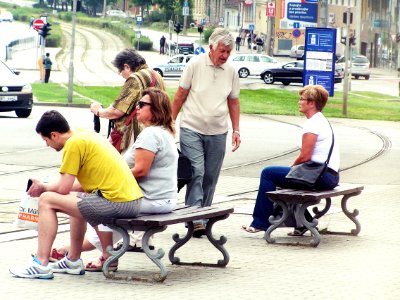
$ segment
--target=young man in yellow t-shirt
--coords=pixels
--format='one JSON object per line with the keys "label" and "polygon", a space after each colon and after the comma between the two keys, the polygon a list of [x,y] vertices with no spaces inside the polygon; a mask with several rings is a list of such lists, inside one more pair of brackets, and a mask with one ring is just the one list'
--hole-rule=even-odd
{"label": "young man in yellow t-shirt", "polygon": [[[52,110],[45,113],[38,122],[36,130],[48,146],[58,151],[64,150],[59,179],[51,183],[44,183],[32,178],[32,184],[28,191],[29,196],[39,197],[38,250],[31,265],[20,268],[11,268],[10,271],[15,277],[49,279],[53,278],[53,272],[81,275],[85,273],[83,262],[80,258],[84,236],[86,231],[86,221],[95,228],[107,217],[134,217],[138,214],[142,195],[141,191],[127,164],[122,157],[108,141],[95,133],[82,131],[72,131],[64,117],[57,111]],[[50,251],[56,236],[58,223],[57,212],[62,212],[70,216],[70,227],[71,245],[67,256],[57,263],[49,264],[48,260]],[[112,244],[112,232],[101,239],[103,249]]]}

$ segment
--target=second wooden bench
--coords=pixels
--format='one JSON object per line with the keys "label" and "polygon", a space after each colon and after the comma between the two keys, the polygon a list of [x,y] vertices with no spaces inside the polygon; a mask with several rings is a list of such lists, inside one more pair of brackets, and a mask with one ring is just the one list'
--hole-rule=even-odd
{"label": "second wooden bench", "polygon": [[[271,233],[277,228],[284,224],[284,222],[289,218],[289,205],[299,205],[299,208],[296,213],[296,219],[300,221],[300,225],[304,225],[311,233],[311,238],[310,245],[316,247],[320,242],[320,235],[316,227],[318,223],[318,219],[327,213],[330,207],[331,207],[332,197],[342,196],[341,203],[341,207],[344,214],[355,224],[356,228],[351,230],[350,233],[340,232],[327,232],[325,233],[337,234],[358,235],[362,227],[356,217],[359,212],[356,208],[353,212],[349,212],[347,206],[347,202],[349,198],[359,195],[364,187],[355,185],[341,185],[332,190],[324,191],[311,191],[291,189],[283,189],[265,193],[267,198],[282,207],[283,212],[282,216],[278,217],[271,216],[269,219],[271,225],[265,233],[265,238],[268,243],[276,243],[275,239],[271,237]],[[325,200],[325,207],[321,210],[314,206],[313,210],[314,214],[312,222],[308,222],[305,218],[305,212],[308,206],[319,204],[321,200]],[[287,244],[300,244],[298,243],[284,243]]]}

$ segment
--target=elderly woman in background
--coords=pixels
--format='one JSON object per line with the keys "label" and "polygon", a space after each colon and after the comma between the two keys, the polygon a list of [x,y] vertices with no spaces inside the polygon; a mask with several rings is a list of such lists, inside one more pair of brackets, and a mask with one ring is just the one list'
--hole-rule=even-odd
{"label": "elderly woman in background", "polygon": [[[328,121],[322,113],[328,99],[328,93],[321,85],[307,85],[299,91],[299,111],[305,115],[307,119],[302,130],[301,146],[300,153],[294,161],[293,165],[300,164],[311,160],[320,163],[324,163],[327,159],[332,143],[332,130]],[[270,225],[269,218],[273,212],[273,203],[265,198],[265,193],[276,190],[276,187],[289,188],[286,176],[290,170],[290,166],[271,166],[263,169],[261,175],[259,189],[253,213],[253,222],[248,226],[243,225],[242,229],[250,233],[254,233],[267,230]],[[316,185],[318,190],[329,190],[334,188],[338,185],[339,179],[339,175],[338,171],[340,162],[338,141],[335,138],[334,145],[328,166],[328,172],[317,181]],[[306,227],[299,227],[288,235],[300,236],[306,232]],[[306,211],[306,219],[311,221],[311,215]]]}
{"label": "elderly woman in background", "polygon": [[118,72],[125,80],[125,82],[120,93],[113,103],[108,108],[102,108],[101,104],[97,102],[92,103],[90,108],[91,112],[101,118],[112,120],[116,129],[124,132],[119,151],[122,153],[135,141],[140,131],[137,118],[135,117],[126,130],[122,130],[129,116],[134,109],[141,96],[142,91],[146,88],[152,86],[160,89],[165,90],[165,85],[163,79],[157,72],[153,72],[148,66],[145,59],[134,49],[128,48],[118,53],[112,63],[117,68]]}

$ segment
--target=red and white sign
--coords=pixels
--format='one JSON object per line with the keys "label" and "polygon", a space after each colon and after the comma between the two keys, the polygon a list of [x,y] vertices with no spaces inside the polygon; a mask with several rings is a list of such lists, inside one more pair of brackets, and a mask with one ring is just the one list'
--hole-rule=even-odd
{"label": "red and white sign", "polygon": [[39,30],[45,25],[44,21],[40,19],[36,19],[35,21],[34,19],[33,25],[32,25],[35,30]]}
{"label": "red and white sign", "polygon": [[276,13],[275,4],[276,3],[271,2],[267,3],[266,14],[266,16],[275,17]]}

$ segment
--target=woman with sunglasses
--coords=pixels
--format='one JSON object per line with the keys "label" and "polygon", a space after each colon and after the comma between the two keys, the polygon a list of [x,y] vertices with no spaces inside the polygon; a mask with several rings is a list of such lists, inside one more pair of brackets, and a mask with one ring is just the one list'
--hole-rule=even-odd
{"label": "woman with sunglasses", "polygon": [[[141,200],[140,213],[169,213],[175,208],[177,200],[177,176],[178,154],[174,137],[175,133],[174,122],[172,118],[170,101],[168,96],[164,91],[154,88],[148,88],[142,92],[142,98],[136,103],[137,111],[137,119],[143,128],[135,141],[126,151],[123,156],[130,168],[141,189],[144,196]],[[85,271],[101,272],[103,264],[109,255],[105,248],[120,239],[120,235],[116,232],[108,231],[100,231],[98,235],[89,225],[83,245],[83,251],[89,251],[96,248],[103,252],[99,259],[86,264]],[[135,246],[129,251],[142,252],[141,243],[142,234],[135,230],[135,234],[131,234],[131,244]],[[49,258],[53,261],[63,258],[69,247],[68,245],[60,248],[54,248]],[[117,271],[118,264],[114,263],[110,266],[109,271]],[[103,246],[100,240],[107,241]],[[150,244],[149,249],[155,249]]]}
{"label": "woman with sunglasses", "polygon": [[137,102],[137,119],[143,127],[143,129],[132,146],[128,148],[123,157],[128,164],[142,191],[144,196],[141,204],[140,213],[167,213],[172,211],[176,205],[177,197],[177,172],[178,154],[174,137],[175,133],[174,122],[172,118],[170,101],[168,96],[164,91],[153,88],[149,88],[143,91],[141,100]]}

